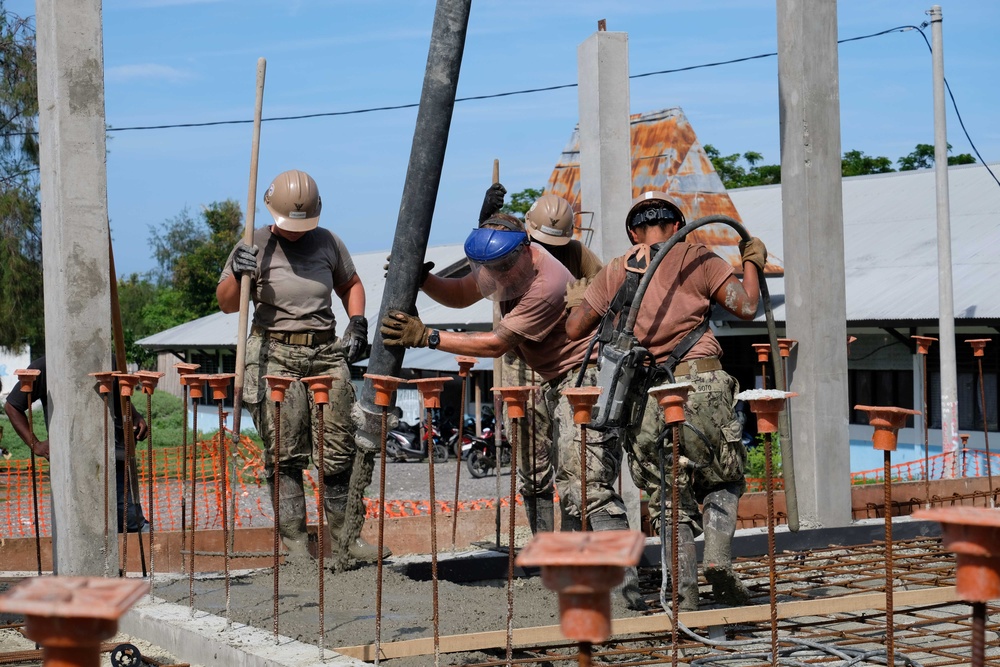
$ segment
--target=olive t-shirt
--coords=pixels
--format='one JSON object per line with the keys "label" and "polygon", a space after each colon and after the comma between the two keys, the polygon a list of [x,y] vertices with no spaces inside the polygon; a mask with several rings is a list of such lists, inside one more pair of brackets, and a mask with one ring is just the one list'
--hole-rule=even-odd
{"label": "olive t-shirt", "polygon": [[[731,265],[703,245],[679,242],[670,250],[659,265],[645,292],[635,324],[634,333],[642,346],[647,348],[659,363],[664,361],[684,336],[699,325],[710,308],[712,296],[734,272]],[[590,283],[584,298],[597,313],[604,315],[626,276],[625,265],[627,255],[613,259]],[[691,359],[722,355],[721,347],[709,328],[683,359]]]}
{"label": "olive t-shirt", "polygon": [[[295,332],[335,330],[335,319],[332,307],[332,293],[335,288],[348,282],[356,272],[351,256],[341,239],[327,229],[317,227],[293,242],[273,233],[269,226],[254,230],[253,242],[259,249],[257,256],[257,269],[251,279],[251,294],[255,307],[253,323],[272,331]],[[227,260],[219,282],[232,275],[232,263],[235,247]]]}
{"label": "olive t-shirt", "polygon": [[566,319],[565,298],[567,284],[574,279],[569,271],[547,252],[533,244],[529,249],[533,256],[535,275],[526,293],[517,299],[500,303],[502,317],[498,326],[498,331],[506,330],[524,337],[524,342],[515,348],[514,353],[547,382],[578,366],[582,363],[589,340],[572,341],[568,338],[565,328]]}
{"label": "olive t-shirt", "polygon": [[544,245],[550,254],[566,267],[575,279],[591,278],[597,274],[602,267],[601,261],[591,250],[576,239],[571,239],[568,243],[561,246]]}

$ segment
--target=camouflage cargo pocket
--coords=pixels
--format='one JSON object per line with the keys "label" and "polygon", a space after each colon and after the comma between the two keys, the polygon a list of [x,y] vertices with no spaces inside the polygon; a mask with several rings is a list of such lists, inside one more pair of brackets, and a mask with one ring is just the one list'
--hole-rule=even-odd
{"label": "camouflage cargo pocket", "polygon": [[266,373],[266,356],[267,348],[262,345],[264,339],[260,336],[252,335],[247,339],[243,391],[243,402],[259,404],[264,401],[266,396],[267,384],[263,377]]}

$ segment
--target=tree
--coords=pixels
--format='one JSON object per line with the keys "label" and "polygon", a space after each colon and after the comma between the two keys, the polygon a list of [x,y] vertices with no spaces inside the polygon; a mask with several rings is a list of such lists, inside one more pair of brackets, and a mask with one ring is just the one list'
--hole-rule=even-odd
{"label": "tree", "polygon": [[36,125],[38,111],[34,27],[30,21],[7,11],[0,0],[0,129],[0,323],[0,346],[20,349],[25,343],[37,349],[44,345],[42,281],[41,227],[39,197],[38,147]]}
{"label": "tree", "polygon": [[[726,156],[722,156],[718,149],[707,143],[703,148],[726,188],[737,188],[776,184],[780,183],[780,165],[758,165],[763,159],[762,154],[752,151]],[[750,168],[745,168],[738,163],[742,160],[748,164]]]}
{"label": "tree", "polygon": [[218,308],[215,298],[215,290],[221,269],[242,231],[242,212],[236,200],[229,199],[221,202],[215,202],[202,209],[202,221],[194,220],[187,209],[166,222],[162,230],[151,229],[150,241],[159,267],[154,273],[158,286],[176,290],[182,311],[178,315],[199,317],[216,312]]}
{"label": "tree", "polygon": [[856,150],[852,150],[844,153],[842,160],[842,176],[846,177],[871,174],[888,173],[896,171],[892,168],[892,163],[889,158],[881,156],[877,157],[869,156],[861,151]]}
{"label": "tree", "polygon": [[525,215],[535,201],[544,193],[542,189],[527,188],[523,190],[510,195],[510,203],[503,206],[502,211],[523,219]]}
{"label": "tree", "polygon": [[[932,168],[935,163],[935,147],[930,144],[917,144],[914,151],[903,157],[899,158],[897,162],[900,171]],[[974,164],[977,160],[971,154],[965,153],[954,156],[948,156],[948,165]],[[950,142],[947,146],[947,150],[950,154],[952,147]]]}

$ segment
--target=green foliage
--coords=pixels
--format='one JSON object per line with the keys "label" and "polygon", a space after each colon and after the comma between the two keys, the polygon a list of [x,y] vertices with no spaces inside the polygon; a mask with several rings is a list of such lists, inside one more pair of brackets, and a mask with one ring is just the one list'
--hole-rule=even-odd
{"label": "green foliage", "polygon": [[524,190],[511,194],[509,199],[509,203],[503,206],[502,211],[523,219],[525,215],[533,203],[537,199],[544,193],[542,189],[526,188]]}
{"label": "green foliage", "polygon": [[[766,465],[765,457],[766,438],[765,434],[757,434],[756,439],[756,445],[748,450],[747,462],[744,473],[747,478],[762,479],[766,477],[765,473]],[[771,444],[773,478],[783,477],[779,436],[774,433]]]}
{"label": "green foliage", "polygon": [[[763,159],[762,155],[756,152],[749,151],[741,155],[737,154],[722,156],[719,150],[709,143],[703,147],[716,172],[722,180],[725,188],[737,188],[776,184],[780,182],[780,165],[758,165]],[[741,160],[747,163],[747,167],[740,165]]]}
{"label": "green foliage", "polygon": [[0,323],[0,345],[20,350],[26,343],[39,350],[44,344],[42,277],[41,228],[39,199],[38,144],[36,132],[37,111],[37,84],[34,27],[29,19],[24,19],[6,10],[0,0]]}
{"label": "green foliage", "polygon": [[892,167],[892,163],[890,159],[882,156],[874,157],[865,155],[862,151],[852,150],[844,153],[842,160],[842,175],[846,177],[870,174],[887,173],[895,171]]}
{"label": "green foliage", "polygon": [[[935,147],[930,144],[917,144],[915,150],[910,153],[906,156],[899,158],[897,162],[900,171],[904,171],[920,169],[928,169],[933,167],[935,163]],[[948,165],[954,165],[972,164],[977,161],[971,154],[965,153],[954,156],[948,156]],[[950,142],[946,147],[950,154],[952,147]]]}

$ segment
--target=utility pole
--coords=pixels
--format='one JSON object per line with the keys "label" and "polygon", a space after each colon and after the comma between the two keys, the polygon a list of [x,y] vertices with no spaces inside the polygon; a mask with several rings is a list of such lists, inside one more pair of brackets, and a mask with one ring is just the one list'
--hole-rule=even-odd
{"label": "utility pole", "polygon": [[936,203],[938,243],[940,373],[942,450],[945,455],[944,477],[954,477],[955,458],[960,446],[958,427],[958,402],[952,273],[947,141],[941,7],[935,4],[928,12],[931,18],[932,38]]}

